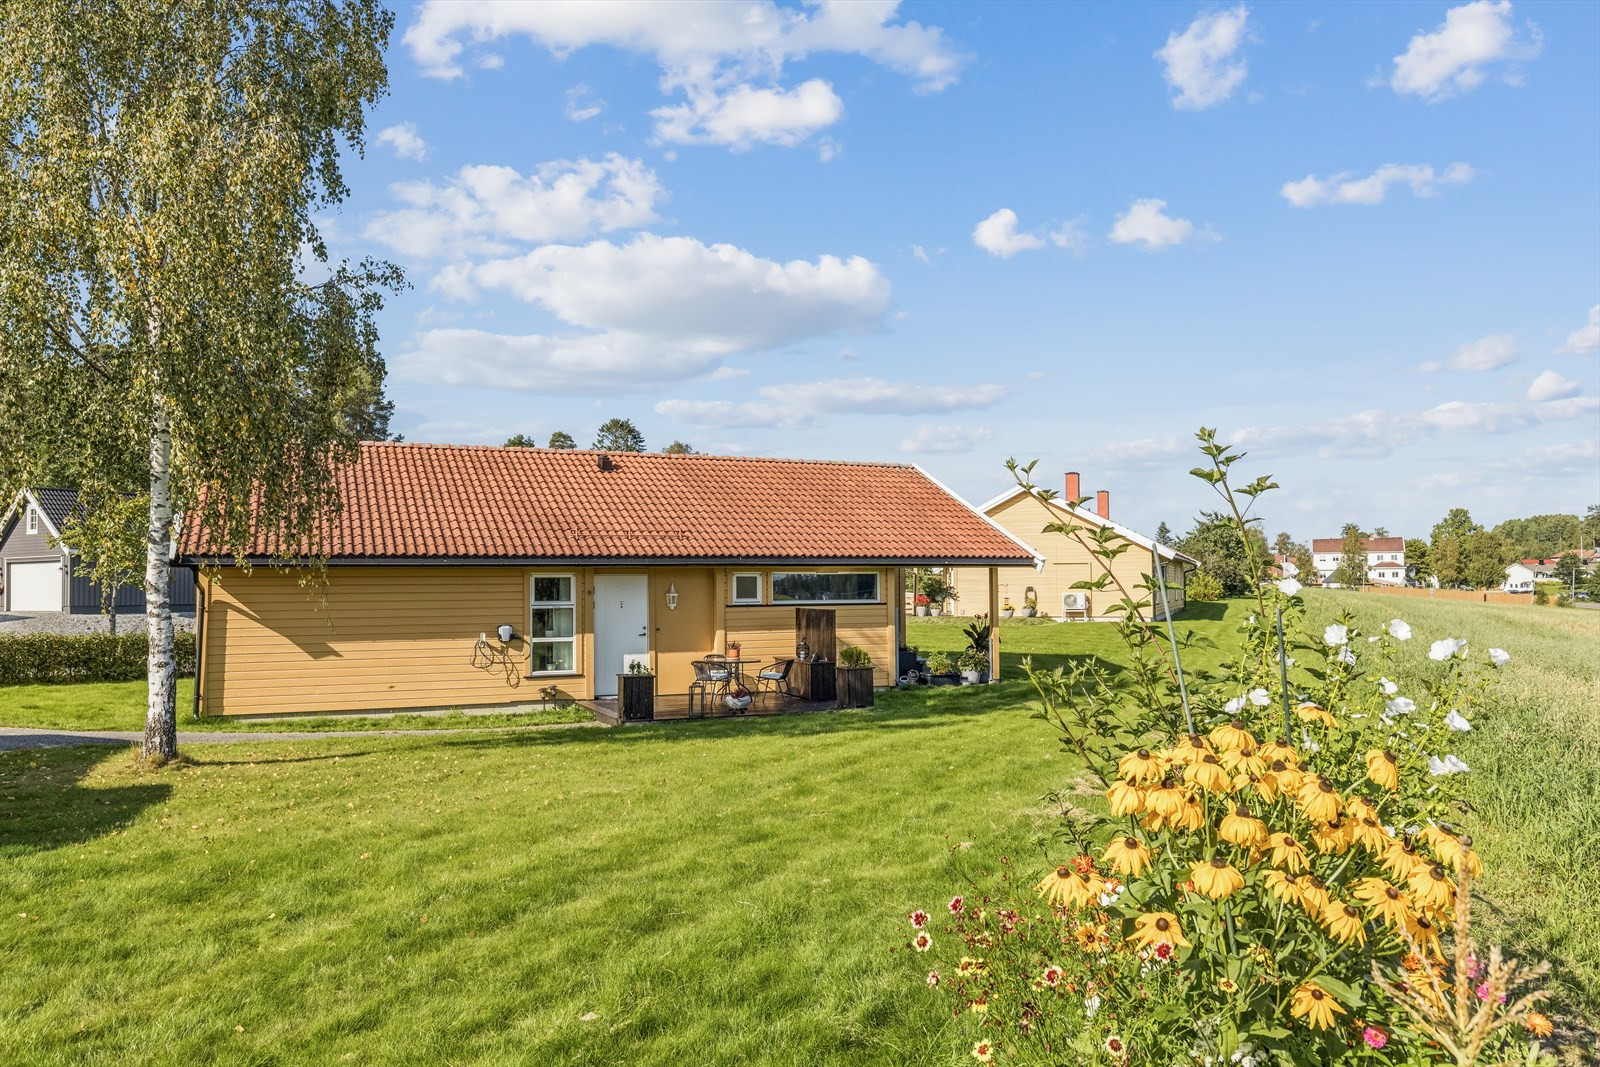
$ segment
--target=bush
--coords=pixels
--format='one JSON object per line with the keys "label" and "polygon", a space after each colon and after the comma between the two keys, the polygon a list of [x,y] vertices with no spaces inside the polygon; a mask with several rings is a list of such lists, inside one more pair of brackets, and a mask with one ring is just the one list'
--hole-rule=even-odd
{"label": "bush", "polygon": [[989,667],[988,655],[975,648],[969,648],[961,653],[957,661],[957,665],[961,671],[975,671],[981,673],[986,672]]}
{"label": "bush", "polygon": [[956,672],[955,662],[947,652],[937,651],[928,656],[927,661],[929,673],[933,675],[948,675]]}
{"label": "bush", "polygon": [[873,664],[870,654],[865,650],[856,646],[846,646],[838,652],[838,663],[841,668],[860,668],[869,667]]}
{"label": "bush", "polygon": [[[0,637],[0,685],[59,684],[136,681],[146,677],[148,644],[143,633],[71,635],[31,633]],[[195,637],[192,632],[180,631],[175,634],[175,655],[179,676],[193,675],[195,666]]]}
{"label": "bush", "polygon": [[1542,588],[1535,591],[1533,602],[1536,605],[1547,605],[1551,602],[1549,596]]}
{"label": "bush", "polygon": [[1215,601],[1223,599],[1223,588],[1220,580],[1203,570],[1196,570],[1188,579],[1185,596],[1189,599],[1205,601]]}

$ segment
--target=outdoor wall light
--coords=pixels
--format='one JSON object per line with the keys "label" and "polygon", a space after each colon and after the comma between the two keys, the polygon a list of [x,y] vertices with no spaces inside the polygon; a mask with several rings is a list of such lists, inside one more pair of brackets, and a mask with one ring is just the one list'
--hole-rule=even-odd
{"label": "outdoor wall light", "polygon": [[669,587],[665,594],[666,603],[669,610],[676,610],[679,599],[679,595],[675,587],[675,583],[669,583]]}
{"label": "outdoor wall light", "polygon": [[511,624],[500,624],[497,629],[497,633],[499,640],[503,643],[509,643],[515,636],[513,628]]}

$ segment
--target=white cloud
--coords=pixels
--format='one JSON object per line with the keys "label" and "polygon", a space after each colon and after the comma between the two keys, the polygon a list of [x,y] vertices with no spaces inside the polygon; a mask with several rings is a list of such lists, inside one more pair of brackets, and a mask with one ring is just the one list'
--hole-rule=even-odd
{"label": "white cloud", "polygon": [[809,413],[760,402],[738,402],[715,400],[702,401],[670,399],[658,402],[654,407],[655,411],[687,424],[703,428],[790,428],[811,423],[814,417]]}
{"label": "white cloud", "polygon": [[1447,361],[1441,362],[1425,362],[1418,368],[1426,373],[1448,369],[1473,372],[1485,372],[1499,369],[1515,361],[1519,355],[1515,339],[1509,334],[1488,335],[1476,341],[1460,345]]}
{"label": "white cloud", "polygon": [[403,38],[414,59],[427,74],[447,79],[463,75],[462,50],[512,36],[525,36],[561,57],[588,46],[602,45],[652,57],[662,70],[662,92],[687,94],[688,104],[656,110],[658,140],[747,146],[758,143],[793,144],[841,117],[842,107],[828,83],[815,79],[791,91],[780,83],[787,62],[822,53],[856,55],[911,78],[920,91],[936,91],[953,83],[965,58],[951,48],[940,29],[898,19],[896,2],[829,0],[789,8],[768,0],[616,0],[601,4],[553,3],[503,3],[492,0],[428,0]]}
{"label": "white cloud", "polygon": [[1444,21],[1432,32],[1413,35],[1405,52],[1395,58],[1390,84],[1397,93],[1418,95],[1432,103],[1474,89],[1485,79],[1485,67],[1535,57],[1543,44],[1536,29],[1530,28],[1528,40],[1518,40],[1511,22],[1511,0],[1477,0],[1448,10]]}
{"label": "white cloud", "polygon": [[[843,113],[843,103],[826,80],[812,79],[791,90],[740,85],[722,94],[690,88],[688,103],[656,109],[650,113],[657,120],[656,137],[661,142],[726,145],[736,151],[746,150],[759,143],[793,146],[838,121]],[[825,144],[822,149],[830,159],[832,154]]]}
{"label": "white cloud", "polygon": [[1527,392],[1527,397],[1530,401],[1541,402],[1572,397],[1581,391],[1581,383],[1563,378],[1559,373],[1553,370],[1546,370],[1534,379]]}
{"label": "white cloud", "polygon": [[1570,334],[1558,352],[1569,354],[1579,354],[1600,351],[1600,305],[1595,305],[1589,310],[1587,324]]}
{"label": "white cloud", "polygon": [[564,116],[574,122],[584,122],[601,114],[606,108],[606,101],[598,97],[587,84],[581,83],[566,90],[564,94]]}
{"label": "white cloud", "polygon": [[1247,9],[1243,4],[1225,11],[1206,12],[1197,16],[1182,33],[1169,34],[1166,45],[1154,54],[1164,63],[1166,81],[1174,91],[1173,106],[1180,109],[1203,109],[1225,101],[1246,78],[1246,62],[1235,55],[1246,38]]}
{"label": "white cloud", "polygon": [[531,177],[505,166],[468,165],[440,186],[428,180],[391,185],[391,193],[407,207],[375,215],[365,230],[366,236],[411,257],[458,256],[476,253],[501,254],[513,250],[509,242],[543,242],[642,226],[656,220],[656,205],[667,196],[655,173],[639,161],[612,154],[601,160],[556,161],[540,165]]}
{"label": "white cloud", "polygon": [[824,416],[839,414],[943,415],[962,410],[975,410],[990,407],[1009,392],[1003,385],[936,386],[866,377],[777,384],[757,389],[758,401],[745,401],[665,399],[654,406],[657,412],[695,426],[713,428],[787,427],[812,424]]}
{"label": "white cloud", "polygon": [[929,422],[920,426],[910,435],[901,440],[899,448],[902,453],[915,454],[951,454],[971,452],[980,443],[992,438],[992,431],[986,428],[947,426]]}
{"label": "white cloud", "polygon": [[428,152],[428,145],[418,133],[415,123],[406,122],[385,128],[376,136],[376,143],[390,146],[398,158],[420,161],[426,159]]}
{"label": "white cloud", "polygon": [[1166,215],[1164,211],[1167,201],[1150,198],[1136,200],[1127,211],[1116,217],[1109,239],[1118,244],[1140,243],[1148,249],[1157,249],[1191,241],[1216,240],[1216,236],[1209,228],[1197,229],[1191,221]]}
{"label": "white cloud", "polygon": [[1084,217],[1080,216],[1064,223],[1048,235],[1051,243],[1075,256],[1081,256],[1087,252],[1090,244],[1090,238],[1083,225]]}
{"label": "white cloud", "polygon": [[972,238],[975,245],[996,257],[1009,258],[1020,251],[1044,248],[1044,240],[1034,235],[1017,233],[1018,218],[1015,211],[1003,207],[981,221],[974,228]]}
{"label": "white cloud", "polygon": [[643,233],[622,246],[601,240],[583,246],[547,244],[523,256],[500,258],[477,265],[459,264],[440,274],[459,290],[498,288],[550,312],[571,330],[552,334],[499,335],[476,329],[427,330],[397,361],[402,376],[413,380],[576,395],[646,391],[715,372],[728,355],[763,352],[815,337],[880,329],[889,305],[890,285],[873,263],[859,257],[776,262],[729,245],[706,245],[690,238],[665,238]]}
{"label": "white cloud", "polygon": [[1474,175],[1472,168],[1465,163],[1456,163],[1437,173],[1431,165],[1416,165],[1384,164],[1366,178],[1352,178],[1349,172],[1340,172],[1322,180],[1310,174],[1304,180],[1287,182],[1281,187],[1280,194],[1293,205],[1302,208],[1325,204],[1347,204],[1374,205],[1383,203],[1390,185],[1407,184],[1416,197],[1437,196],[1439,184],[1460,184],[1471,180]]}

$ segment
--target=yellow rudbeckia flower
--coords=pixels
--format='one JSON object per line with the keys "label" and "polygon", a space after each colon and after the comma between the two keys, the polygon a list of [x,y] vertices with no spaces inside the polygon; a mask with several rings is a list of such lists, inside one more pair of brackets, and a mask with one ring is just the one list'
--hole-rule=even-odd
{"label": "yellow rudbeckia flower", "polygon": [[1327,892],[1325,880],[1319,876],[1309,875],[1299,880],[1300,892],[1300,902],[1305,911],[1314,918],[1319,916],[1326,908],[1330,898]]}
{"label": "yellow rudbeckia flower", "polygon": [[1180,812],[1183,806],[1185,793],[1171,784],[1170,780],[1164,780],[1161,784],[1150,790],[1145,795],[1144,809],[1155,815],[1165,818],[1172,818]]}
{"label": "yellow rudbeckia flower", "polygon": [[1161,761],[1148,750],[1142,748],[1124,755],[1118,762],[1118,776],[1135,784],[1159,781],[1165,772]]}
{"label": "yellow rudbeckia flower", "polygon": [[1074,860],[1074,866],[1062,865],[1046,876],[1035,888],[1053,905],[1069,908],[1076,908],[1097,899],[1104,892],[1105,884],[1103,879],[1093,871],[1093,862],[1090,857],[1081,856]]}
{"label": "yellow rudbeckia flower", "polygon": [[1235,719],[1212,730],[1209,736],[1211,743],[1219,749],[1231,750],[1252,749],[1256,747],[1256,742],[1241,719]]}
{"label": "yellow rudbeckia flower", "polygon": [[1198,761],[1205,756],[1215,754],[1208,743],[1200,734],[1191,734],[1177,744],[1172,753],[1172,759],[1174,763],[1185,765]]}
{"label": "yellow rudbeckia flower", "polygon": [[1140,915],[1135,920],[1135,932],[1127,938],[1140,948],[1150,949],[1159,944],[1166,944],[1178,947],[1193,947],[1183,934],[1176,915],[1168,912],[1155,912]]}
{"label": "yellow rudbeckia flower", "polygon": [[1352,840],[1352,825],[1348,819],[1338,818],[1331,822],[1313,826],[1311,833],[1313,844],[1321,854],[1342,854],[1349,850]]}
{"label": "yellow rudbeckia flower", "polygon": [[1244,772],[1237,775],[1234,780],[1234,790],[1240,792],[1253,792],[1265,802],[1270,803],[1276,799],[1279,789],[1277,776],[1269,771],[1264,773],[1254,773]]}
{"label": "yellow rudbeckia flower", "polygon": [[1252,848],[1267,842],[1269,834],[1265,823],[1255,817],[1248,807],[1239,804],[1221,822],[1218,835],[1225,841],[1243,848]]}
{"label": "yellow rudbeckia flower", "polygon": [[1145,806],[1147,799],[1146,791],[1140,788],[1130,779],[1117,781],[1107,792],[1107,798],[1111,813],[1117,816],[1137,814]]}
{"label": "yellow rudbeckia flower", "polygon": [[1305,774],[1295,765],[1287,763],[1280,759],[1276,759],[1269,765],[1267,773],[1273,777],[1280,792],[1291,795],[1297,791],[1306,778]]}
{"label": "yellow rudbeckia flower", "polygon": [[1364,945],[1366,940],[1362,917],[1358,909],[1338,899],[1330,898],[1329,904],[1324,909],[1320,918],[1333,937],[1345,944],[1353,942]]}
{"label": "yellow rudbeckia flower", "polygon": [[1170,820],[1171,825],[1187,832],[1195,832],[1206,825],[1205,807],[1200,797],[1192,793],[1183,794],[1182,805],[1177,813]]}
{"label": "yellow rudbeckia flower", "polygon": [[1408,924],[1407,933],[1416,944],[1436,959],[1444,959],[1439,938],[1438,925],[1425,915],[1414,915]]}
{"label": "yellow rudbeckia flower", "polygon": [[1259,751],[1262,758],[1268,761],[1282,760],[1286,765],[1295,766],[1299,764],[1299,754],[1286,738],[1281,738],[1259,746]]}
{"label": "yellow rudbeckia flower", "polygon": [[1146,845],[1134,836],[1122,836],[1111,839],[1103,856],[1103,861],[1115,872],[1131,877],[1138,877],[1151,861],[1151,855]]}
{"label": "yellow rudbeckia flower", "polygon": [[1299,905],[1302,901],[1302,880],[1294,874],[1275,869],[1267,871],[1263,877],[1264,883],[1275,898],[1284,903]]}
{"label": "yellow rudbeckia flower", "polygon": [[1291,1000],[1291,1014],[1298,1018],[1305,1018],[1313,1029],[1330,1029],[1336,1025],[1336,1014],[1345,1014],[1345,1009],[1339,1005],[1332,995],[1314,982],[1305,982],[1296,987]]}
{"label": "yellow rudbeckia flower", "polygon": [[1381,858],[1380,862],[1396,879],[1409,882],[1413,873],[1420,868],[1426,868],[1429,864],[1425,857],[1417,852],[1414,841],[1409,837],[1392,839]]}
{"label": "yellow rudbeckia flower", "polygon": [[1309,869],[1309,863],[1304,847],[1290,834],[1282,832],[1271,833],[1269,840],[1271,864],[1297,873]]}
{"label": "yellow rudbeckia flower", "polygon": [[1231,782],[1216,756],[1209,753],[1186,767],[1184,777],[1186,782],[1197,786],[1210,792],[1228,792],[1231,786]]}
{"label": "yellow rudbeckia flower", "polygon": [[1244,881],[1241,873],[1219,855],[1209,860],[1198,863],[1193,868],[1191,878],[1197,890],[1204,895],[1213,899],[1222,899],[1229,896],[1243,887]]}
{"label": "yellow rudbeckia flower", "polygon": [[1301,783],[1297,791],[1296,798],[1306,817],[1314,823],[1328,823],[1337,818],[1341,809],[1341,803],[1332,783],[1325,777],[1306,777]]}
{"label": "yellow rudbeckia flower", "polygon": [[1396,929],[1408,928],[1412,918],[1406,894],[1386,880],[1376,877],[1367,877],[1357,881],[1353,888],[1355,898],[1377,915],[1382,920]]}
{"label": "yellow rudbeckia flower", "polygon": [[1397,790],[1399,778],[1397,759],[1391,751],[1375,749],[1366,754],[1365,760],[1368,778],[1380,787],[1390,791]]}
{"label": "yellow rudbeckia flower", "polygon": [[1419,908],[1432,911],[1437,914],[1443,914],[1454,907],[1454,887],[1447,877],[1443,865],[1433,864],[1424,868],[1415,869],[1408,882],[1408,886]]}
{"label": "yellow rudbeckia flower", "polygon": [[1225,749],[1218,758],[1225,769],[1232,773],[1241,773],[1260,774],[1266,770],[1267,762],[1260,754],[1258,748]]}
{"label": "yellow rudbeckia flower", "polygon": [[1337,727],[1337,722],[1329,711],[1313,703],[1307,702],[1299,705],[1296,710],[1296,715],[1305,722],[1319,722],[1330,729]]}

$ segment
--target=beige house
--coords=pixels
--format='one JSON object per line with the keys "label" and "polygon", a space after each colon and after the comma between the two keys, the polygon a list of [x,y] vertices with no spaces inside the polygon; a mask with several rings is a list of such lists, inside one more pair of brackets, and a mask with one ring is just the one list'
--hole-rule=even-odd
{"label": "beige house", "polygon": [[[1197,560],[1114,522],[1110,516],[1109,492],[1097,492],[1095,511],[1069,505],[1081,497],[1079,474],[1070,471],[1065,478],[1065,496],[1046,503],[1017,486],[984,503],[978,510],[1010,534],[1029,545],[1042,560],[1033,571],[1006,570],[999,573],[997,605],[990,598],[988,572],[975,568],[952,568],[956,613],[967,615],[990,613],[1008,603],[1020,613],[1031,594],[1035,598],[1039,615],[1059,619],[1107,620],[1115,618],[1114,605],[1125,597],[1144,600],[1148,594],[1136,588],[1152,570],[1152,553],[1159,557],[1167,585],[1167,602],[1175,616],[1184,608],[1188,575],[1199,566]],[[1107,567],[1091,553],[1096,531],[1105,528],[1130,547],[1112,562],[1112,585],[1104,590],[1074,589],[1076,583],[1095,580]],[[1165,619],[1159,598],[1153,609],[1141,613],[1146,619]],[[1074,532],[1045,532],[1046,527],[1066,522]]]}
{"label": "beige house", "polygon": [[682,716],[698,658],[734,652],[754,666],[796,656],[801,615],[827,614],[839,646],[856,645],[871,654],[877,686],[894,684],[903,629],[901,576],[905,567],[957,565],[980,573],[1033,566],[1032,552],[913,466],[562,450],[369,443],[338,478],[342,510],[292,556],[327,558],[327,580],[321,590],[305,586],[306,570],[268,566],[281,552],[269,530],[256,532],[248,570],[235,565],[200,529],[185,529],[181,561],[199,571],[197,712],[206,716],[517,706],[549,696],[577,701],[612,697],[632,661],[651,670],[656,694],[678,700],[657,717]]}

